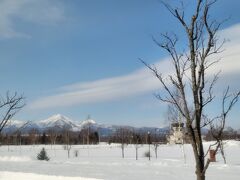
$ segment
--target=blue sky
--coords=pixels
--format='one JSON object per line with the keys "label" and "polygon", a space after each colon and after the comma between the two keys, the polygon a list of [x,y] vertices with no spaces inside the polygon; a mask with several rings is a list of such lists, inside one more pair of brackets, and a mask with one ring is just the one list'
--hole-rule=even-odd
{"label": "blue sky", "polygon": [[[160,102],[153,97],[154,92],[163,91],[159,84],[139,61],[139,57],[150,63],[157,63],[162,71],[169,72],[166,53],[158,48],[151,39],[151,35],[157,36],[161,33],[168,31],[177,33],[180,38],[184,35],[176,21],[157,0],[120,0],[83,0],[75,1],[53,0],[0,0],[0,69],[0,91],[3,95],[7,90],[23,93],[26,98],[26,107],[16,115],[14,119],[25,120],[40,120],[57,113],[63,114],[75,120],[84,120],[89,113],[98,123],[117,124],[126,124],[140,126],[162,126],[165,122],[166,117],[167,105]],[[226,44],[226,50],[222,55],[226,60],[215,68],[225,68],[222,73],[222,78],[217,85],[216,95],[220,93],[228,83],[233,90],[240,89],[239,81],[240,69],[240,37],[240,14],[239,10],[240,2],[235,0],[219,0],[212,10],[212,16],[220,20],[231,17],[222,27],[220,35],[232,40]],[[240,105],[238,104],[233,110],[229,121],[229,125],[240,128],[240,124],[238,120]],[[215,103],[209,107],[211,115],[220,110]],[[189,11],[193,8],[191,1],[187,0],[186,5]],[[187,44],[184,41],[180,43],[180,48]]]}

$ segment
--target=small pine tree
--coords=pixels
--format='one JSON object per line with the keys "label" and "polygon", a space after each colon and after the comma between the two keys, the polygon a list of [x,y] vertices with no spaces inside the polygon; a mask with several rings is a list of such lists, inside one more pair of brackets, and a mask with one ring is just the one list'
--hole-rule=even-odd
{"label": "small pine tree", "polygon": [[48,161],[49,159],[48,155],[47,157],[47,153],[45,149],[46,148],[42,148],[42,149],[38,155],[37,154],[37,159],[40,160],[44,160]]}

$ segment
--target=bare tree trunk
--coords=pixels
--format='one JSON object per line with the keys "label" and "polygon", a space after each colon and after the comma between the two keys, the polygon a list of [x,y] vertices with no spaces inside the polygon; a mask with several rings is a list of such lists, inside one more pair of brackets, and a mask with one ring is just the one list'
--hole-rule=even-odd
{"label": "bare tree trunk", "polygon": [[138,160],[138,147],[139,149],[138,144],[135,145],[136,156],[136,160]]}
{"label": "bare tree trunk", "polygon": [[149,146],[149,154],[148,158],[149,156],[149,162],[151,159],[151,154],[150,147],[150,143]]}
{"label": "bare tree trunk", "polygon": [[136,152],[136,160],[138,160],[138,147],[135,148]]}
{"label": "bare tree trunk", "polygon": [[183,154],[184,164],[186,164],[186,154],[184,145],[184,141],[182,141],[182,150]]}
{"label": "bare tree trunk", "polygon": [[122,154],[122,158],[124,158],[124,143],[121,144]]}
{"label": "bare tree trunk", "polygon": [[158,157],[158,148],[159,144],[155,143],[154,145],[154,149],[156,160]]}
{"label": "bare tree trunk", "polygon": [[70,148],[67,149],[68,153],[68,158],[70,158]]}
{"label": "bare tree trunk", "polygon": [[197,180],[205,180],[205,175],[204,175],[200,172],[202,172],[201,168],[198,172],[197,170],[196,176],[197,174]]}
{"label": "bare tree trunk", "polygon": [[226,159],[225,153],[224,150],[224,144],[221,140],[220,145],[220,150],[222,157],[224,161],[224,164],[227,164]]}
{"label": "bare tree trunk", "polygon": [[[213,92],[212,90],[218,78],[218,74],[214,75],[211,81],[206,80],[206,73],[210,66],[214,65],[218,61],[213,61],[209,57],[220,53],[224,42],[218,43],[218,38],[216,34],[221,24],[214,20],[209,20],[209,10],[216,1],[217,0],[195,0],[196,6],[188,21],[186,18],[184,8],[173,8],[163,0],[162,3],[177,20],[185,31],[188,41],[187,51],[178,52],[178,48],[177,45],[178,39],[175,34],[171,35],[167,33],[162,35],[163,39],[163,42],[159,42],[153,36],[153,41],[161,48],[167,51],[171,58],[174,69],[174,74],[168,75],[168,78],[164,78],[162,74],[158,70],[156,66],[152,66],[142,61],[155,75],[167,93],[167,96],[163,97],[159,94],[155,95],[158,99],[174,106],[184,119],[189,139],[193,150],[196,166],[195,171],[197,180],[205,180],[205,174],[210,162],[209,158],[206,163],[205,160],[206,155],[204,151],[201,130],[203,127],[210,126],[212,134],[217,142],[216,144],[215,153],[220,148],[224,157],[224,152],[221,147],[222,137],[222,133],[225,126],[225,122],[227,115],[233,106],[238,100],[240,94],[240,90],[234,95],[229,95],[228,88],[223,97],[222,104],[222,111],[221,115],[211,119],[205,117],[203,112],[207,104],[211,103],[214,98]],[[178,93],[173,91],[174,88],[178,90]],[[192,89],[189,95],[188,89]],[[216,122],[220,123],[216,126]],[[192,99],[191,102],[187,99]]]}

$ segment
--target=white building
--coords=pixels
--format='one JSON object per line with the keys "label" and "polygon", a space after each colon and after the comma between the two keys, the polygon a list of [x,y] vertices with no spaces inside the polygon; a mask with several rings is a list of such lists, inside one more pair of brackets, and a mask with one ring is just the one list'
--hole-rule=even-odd
{"label": "white building", "polygon": [[167,138],[169,144],[181,144],[183,143],[184,135],[184,123],[172,123],[171,126],[170,134]]}

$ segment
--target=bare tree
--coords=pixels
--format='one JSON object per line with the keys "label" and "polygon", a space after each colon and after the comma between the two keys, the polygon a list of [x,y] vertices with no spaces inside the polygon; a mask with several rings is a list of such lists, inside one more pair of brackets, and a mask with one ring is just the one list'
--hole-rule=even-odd
{"label": "bare tree", "polygon": [[155,155],[156,159],[158,158],[158,147],[160,146],[160,142],[158,141],[157,134],[157,129],[155,129],[154,137],[153,140],[155,141],[152,142]]}
{"label": "bare tree", "polygon": [[125,135],[125,129],[123,128],[121,128],[119,129],[120,133],[119,131],[120,135],[119,133],[120,137],[121,146],[122,154],[122,158],[126,157],[125,156],[124,150],[125,148],[125,137],[126,133]]}
{"label": "bare tree", "polygon": [[58,131],[55,129],[59,127],[57,126],[55,127],[49,128],[47,132],[48,136],[49,135],[51,143],[51,148],[52,150],[52,146],[56,144],[57,137],[58,135]]}
{"label": "bare tree", "polygon": [[32,128],[29,132],[29,137],[28,135],[29,141],[29,143],[33,145],[33,148],[36,143],[39,136],[38,137],[39,133],[38,130],[34,128]]}
{"label": "bare tree", "polygon": [[[185,138],[186,140],[184,126],[182,115],[179,112],[178,108],[172,104],[169,104],[168,107],[168,120],[170,123],[170,130],[169,135],[168,137],[170,142],[171,133],[173,127],[171,126],[175,125],[179,126],[177,128],[178,132],[177,134],[181,136],[178,136],[180,143],[179,143],[181,146],[183,155],[184,163],[186,163],[186,156],[184,144],[185,144]],[[178,103],[181,107],[182,109],[182,104],[180,99],[176,99]],[[177,97],[180,97],[178,91],[176,91]],[[183,126],[181,126],[182,124]]]}
{"label": "bare tree", "polygon": [[69,128],[64,128],[63,132],[64,136],[64,140],[65,146],[64,144],[64,149],[67,150],[68,158],[70,158],[70,151],[72,147],[71,136],[71,130],[70,132]]}
{"label": "bare tree", "polygon": [[[153,41],[161,48],[165,50],[170,56],[174,69],[174,73],[165,78],[154,65],[150,65],[142,61],[153,73],[161,83],[167,93],[168,94],[164,97],[159,94],[155,95],[158,99],[164,102],[169,103],[175,106],[184,119],[187,131],[193,150],[196,164],[195,171],[198,180],[205,180],[205,173],[210,163],[210,159],[205,162],[205,155],[202,138],[202,128],[208,125],[217,131],[215,134],[217,138],[221,137],[227,115],[237,101],[239,96],[239,92],[230,97],[228,90],[225,94],[223,100],[223,112],[220,117],[221,121],[218,128],[213,128],[216,117],[204,123],[203,113],[209,103],[211,103],[215,96],[213,94],[213,88],[218,78],[219,74],[214,75],[212,79],[206,80],[206,71],[218,61],[213,61],[210,57],[221,52],[224,41],[220,43],[217,34],[219,28],[222,23],[219,23],[215,20],[210,20],[209,11],[213,4],[215,4],[216,0],[195,0],[196,7],[189,20],[186,20],[185,12],[184,8],[175,8],[163,1],[161,2],[177,20],[185,32],[187,39],[188,47],[187,45],[188,51],[179,52],[179,48],[177,47],[178,37],[174,34],[162,34],[163,41],[158,41],[153,36]],[[221,145],[221,141],[217,141],[216,148],[216,152]],[[230,99],[230,104],[226,105],[227,99]],[[179,93],[175,93],[174,89],[178,89]],[[181,104],[179,103],[179,99],[181,100]]]}
{"label": "bare tree", "polygon": [[151,158],[151,149],[150,151],[151,147],[150,149],[152,143],[151,138],[151,134],[149,131],[147,134],[147,143],[149,148],[148,149],[148,157],[150,162]]}
{"label": "bare tree", "polygon": [[[223,95],[222,104],[222,110],[221,115],[211,120],[208,119],[207,122],[208,123],[210,124],[210,132],[216,143],[211,145],[205,155],[206,156],[209,151],[210,151],[213,147],[215,152],[216,154],[219,150],[223,158],[225,165],[226,163],[226,159],[224,149],[223,134],[226,122],[226,119],[230,111],[235,104],[238,100],[240,95],[240,91],[236,94],[229,94],[229,87],[227,87],[227,88]],[[206,168],[208,167],[210,163],[210,159],[208,159],[206,164]],[[212,121],[215,120],[215,122]]]}
{"label": "bare tree", "polygon": [[122,156],[123,159],[125,156],[125,150],[124,152],[125,148],[126,144],[127,144],[128,136],[129,133],[128,132],[129,130],[127,128],[123,127],[119,127],[116,131],[114,137],[115,135],[114,139],[115,137],[115,141],[121,144]]}
{"label": "bare tree", "polygon": [[158,157],[158,148],[160,144],[157,142],[153,142],[153,144],[156,160]]}
{"label": "bare tree", "polygon": [[138,150],[141,146],[141,142],[142,142],[140,134],[135,133],[131,136],[133,136],[133,142],[135,145],[135,150],[136,160],[138,160]]}
{"label": "bare tree", "polygon": [[0,133],[1,133],[3,129],[11,118],[20,110],[24,107],[24,97],[20,95],[20,96],[15,92],[14,94],[10,94],[8,91],[5,96],[5,97],[0,96],[0,112],[1,116],[0,125]]}
{"label": "bare tree", "polygon": [[13,137],[15,137],[14,140],[15,138],[15,143],[13,144],[19,145],[20,152],[21,154],[21,146],[22,142],[20,141],[22,141],[21,137],[21,133],[24,129],[31,121],[28,121],[26,122],[18,128],[12,133]]}

